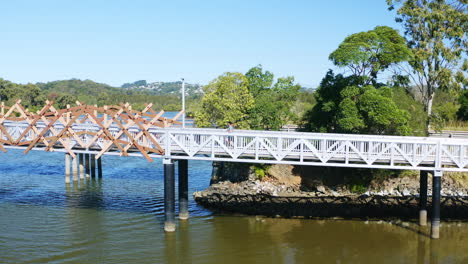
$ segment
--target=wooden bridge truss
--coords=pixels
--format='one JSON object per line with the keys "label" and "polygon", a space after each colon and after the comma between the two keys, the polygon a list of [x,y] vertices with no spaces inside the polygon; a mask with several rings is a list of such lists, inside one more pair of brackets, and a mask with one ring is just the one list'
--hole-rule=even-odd
{"label": "wooden bridge truss", "polygon": [[[22,106],[20,99],[15,104],[9,107],[2,102],[0,106],[0,150],[5,151],[5,146],[9,147],[13,146],[25,148],[24,153],[28,153],[33,148],[39,148],[49,151],[59,150],[67,152],[75,159],[77,150],[99,150],[96,156],[98,158],[110,150],[126,157],[129,152],[138,150],[140,154],[152,162],[151,154],[163,155],[164,151],[157,140],[149,133],[149,129],[154,127],[163,128],[176,124],[180,124],[177,119],[182,113],[178,114],[172,119],[162,117],[164,111],[156,112],[152,109],[152,104],[148,104],[142,111],[134,111],[128,103],[118,106],[114,105],[101,107],[86,105],[77,102],[76,106],[63,109],[56,109],[51,102],[47,101],[45,106],[35,113],[29,111]],[[134,132],[136,126],[138,133]]]}

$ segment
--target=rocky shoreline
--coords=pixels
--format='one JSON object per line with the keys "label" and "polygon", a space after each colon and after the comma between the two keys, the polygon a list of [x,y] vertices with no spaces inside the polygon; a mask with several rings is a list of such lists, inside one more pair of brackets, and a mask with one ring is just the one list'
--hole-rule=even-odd
{"label": "rocky shoreline", "polygon": [[[400,218],[413,219],[417,217],[419,208],[419,183],[416,177],[405,177],[390,179],[359,194],[354,193],[341,186],[332,187],[318,183],[314,185],[298,184],[297,176],[287,172],[294,169],[284,166],[270,170],[269,177],[262,180],[255,179],[251,171],[246,173],[246,168],[220,167],[215,166],[211,185],[204,191],[195,192],[193,196],[196,202],[217,212],[280,217],[323,218],[321,217],[358,218],[367,219],[371,218],[388,219],[396,217]],[[467,189],[451,178],[446,178],[443,182],[441,202],[441,215],[442,219],[468,220],[468,196]],[[428,209],[431,205],[431,185],[429,182],[428,199]],[[303,176],[302,183],[306,182]]]}
{"label": "rocky shoreline", "polygon": [[[276,186],[272,184],[258,181],[252,182],[233,183],[226,181],[211,185],[207,190],[193,193],[196,202],[206,207],[219,212],[237,213],[251,215],[262,215],[276,217],[303,217],[307,218],[322,217],[361,218],[391,218],[396,217],[412,219],[417,216],[418,209],[419,195],[408,194],[390,195],[381,193],[363,194],[341,194],[337,192],[325,193],[319,192],[306,192],[298,191],[286,186]],[[441,199],[441,213],[443,219],[468,219],[468,195],[444,195]],[[430,208],[431,196],[427,207]]]}

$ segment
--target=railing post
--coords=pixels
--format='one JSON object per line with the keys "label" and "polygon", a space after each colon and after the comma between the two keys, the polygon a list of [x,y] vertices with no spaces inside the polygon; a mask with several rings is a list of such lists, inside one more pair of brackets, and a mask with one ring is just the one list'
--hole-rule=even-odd
{"label": "railing post", "polygon": [[174,166],[174,162],[170,159],[163,159],[164,169],[164,199],[165,219],[164,230],[167,232],[174,232],[176,227],[175,226],[175,191]]}
{"label": "railing post", "polygon": [[427,224],[427,192],[428,182],[427,184],[428,176],[428,172],[426,171],[420,171],[420,189],[419,193],[420,197],[419,204],[419,225],[422,226],[426,226]]}
{"label": "railing post", "polygon": [[439,170],[435,170],[433,176],[432,201],[432,206],[431,227],[431,238],[436,239],[440,238],[439,237],[440,219],[440,210],[441,180],[443,173],[443,172]]}
{"label": "railing post", "polygon": [[178,177],[179,183],[178,187],[179,205],[179,219],[184,220],[188,219],[189,217],[188,206],[188,160],[178,160]]}

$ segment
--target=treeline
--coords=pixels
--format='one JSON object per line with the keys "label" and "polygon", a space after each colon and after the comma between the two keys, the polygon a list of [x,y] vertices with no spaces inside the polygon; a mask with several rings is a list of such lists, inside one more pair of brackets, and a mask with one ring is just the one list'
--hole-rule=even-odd
{"label": "treeline", "polygon": [[[113,87],[106,84],[99,83],[89,80],[82,80],[76,79],[56,81],[46,83],[28,84],[17,84],[6,80],[0,79],[0,101],[4,101],[8,104],[13,104],[17,99],[21,99],[23,105],[31,110],[36,110],[42,107],[46,100],[52,100],[57,107],[64,108],[67,104],[74,105],[77,100],[85,104],[110,105],[116,105],[127,102],[131,103],[135,109],[143,109],[146,103],[153,103],[153,109],[162,109],[166,111],[181,111],[181,103],[180,96],[175,94],[167,95],[153,95],[150,91],[140,90],[129,90]],[[190,113],[190,108],[199,100],[199,96],[189,96],[187,99],[187,108]]]}

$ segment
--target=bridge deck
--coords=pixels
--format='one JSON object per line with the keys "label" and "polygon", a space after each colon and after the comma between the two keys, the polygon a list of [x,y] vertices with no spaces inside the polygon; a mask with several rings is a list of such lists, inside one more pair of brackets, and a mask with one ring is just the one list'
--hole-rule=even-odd
{"label": "bridge deck", "polygon": [[453,171],[468,171],[468,140],[451,138],[417,137],[314,133],[255,131],[236,130],[230,134],[226,130],[191,128],[170,128],[166,125],[177,121],[173,120],[161,119],[161,114],[157,114],[148,107],[142,112],[137,112],[125,105],[113,111],[96,107],[84,106],[76,108],[72,111],[56,110],[51,106],[36,115],[23,110],[19,117],[11,117],[13,107],[6,113],[0,113],[0,148],[15,148],[24,149],[26,154],[29,150],[63,151],[69,153],[73,156],[77,153],[95,153],[97,158],[103,155],[142,156],[151,161],[155,158],[224,161],[258,163],[374,168]]}

